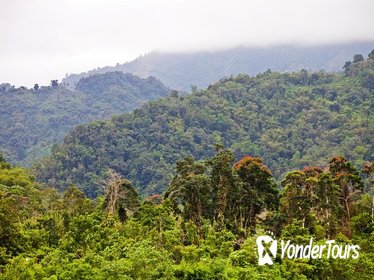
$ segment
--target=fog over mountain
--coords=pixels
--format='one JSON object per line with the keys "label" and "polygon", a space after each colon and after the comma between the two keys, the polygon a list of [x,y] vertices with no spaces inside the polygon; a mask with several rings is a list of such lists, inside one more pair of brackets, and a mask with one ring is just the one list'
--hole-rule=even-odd
{"label": "fog over mountain", "polygon": [[53,79],[60,79],[67,73],[80,73],[91,69],[130,61],[141,55],[153,51],[178,52],[222,51],[240,46],[255,47],[264,47],[282,45],[303,45],[310,46],[336,44],[345,44],[351,42],[374,40],[374,20],[373,16],[374,4],[373,0],[306,0],[302,1],[288,0],[247,1],[237,0],[198,1],[164,0],[140,0],[136,1],[122,0],[48,0],[19,0],[15,1],[3,0],[0,4],[0,80],[19,86],[32,86],[36,83],[47,85]]}
{"label": "fog over mountain", "polygon": [[121,71],[125,73],[131,73],[139,76],[145,78],[153,76],[159,79],[168,86],[175,89],[187,91],[190,90],[192,85],[199,87],[205,87],[221,78],[242,73],[253,75],[263,72],[269,69],[282,72],[299,70],[304,69],[315,71],[321,70],[332,71],[341,71],[345,61],[351,60],[354,54],[368,54],[374,47],[374,41],[369,42],[362,42],[312,46],[302,46],[282,45],[270,47],[241,47],[218,51],[185,52],[153,52],[138,58],[130,62],[113,66],[103,67],[79,74],[73,74],[65,78],[63,81],[68,88],[74,88],[74,86],[82,77],[86,77],[92,74],[103,73],[110,71]]}

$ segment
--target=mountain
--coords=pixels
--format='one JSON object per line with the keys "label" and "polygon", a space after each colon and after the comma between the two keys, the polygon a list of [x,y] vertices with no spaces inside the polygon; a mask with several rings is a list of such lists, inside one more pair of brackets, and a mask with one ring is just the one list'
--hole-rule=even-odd
{"label": "mountain", "polygon": [[201,160],[214,154],[214,144],[219,143],[232,150],[237,157],[245,155],[260,156],[270,168],[274,176],[279,180],[287,170],[299,169],[312,163],[323,164],[330,156],[341,155],[351,160],[357,165],[362,165],[365,161],[374,159],[373,141],[374,135],[374,51],[366,61],[361,55],[356,55],[352,62],[346,63],[344,73],[308,72],[304,70],[298,72],[282,73],[267,71],[254,77],[242,74],[235,77],[225,78],[203,90],[193,90],[192,94],[185,96],[172,95],[144,105],[139,109],[114,117],[110,120],[81,125],[69,132],[62,144],[54,147],[52,155],[38,164],[35,169],[35,174],[39,180],[63,190],[73,182],[91,196],[99,194],[98,183],[109,168],[128,178],[143,195],[164,192],[173,175],[173,165],[187,155]]}
{"label": "mountain", "polygon": [[160,81],[152,77],[142,79],[131,74],[124,74],[120,72],[107,72],[109,73],[92,75],[79,81],[76,86],[76,90],[72,91],[56,83],[52,86],[29,89],[23,87],[17,88],[8,84],[0,84],[0,150],[11,163],[27,164],[40,157],[49,153],[52,144],[61,141],[69,130],[77,125],[91,121],[107,119],[114,115],[128,111],[138,107],[149,100],[155,99],[166,95],[169,91]]}
{"label": "mountain", "polygon": [[96,73],[104,73],[110,71],[121,71],[125,73],[132,73],[141,77],[153,76],[159,79],[167,86],[178,90],[189,91],[192,85],[202,88],[207,86],[223,77],[245,73],[251,75],[255,75],[263,72],[269,69],[282,72],[299,70],[304,69],[311,71],[325,70],[328,71],[341,71],[344,63],[357,53],[367,53],[372,50],[374,42],[358,42],[351,43],[327,45],[305,46],[285,45],[269,47],[260,47],[256,48],[242,47],[219,51],[184,53],[152,52],[127,63],[121,64],[111,67],[105,67],[79,74],[73,74],[65,78],[62,82],[72,89],[81,78]]}

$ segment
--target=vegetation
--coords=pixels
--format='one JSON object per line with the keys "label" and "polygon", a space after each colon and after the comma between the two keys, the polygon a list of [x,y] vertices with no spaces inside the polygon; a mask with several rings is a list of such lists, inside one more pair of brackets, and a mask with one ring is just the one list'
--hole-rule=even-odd
{"label": "vegetation", "polygon": [[[193,89],[192,94],[185,96],[173,90],[168,96],[106,121],[98,121],[77,127],[67,134],[62,144],[53,146],[51,155],[35,165],[32,172],[4,160],[13,150],[13,158],[19,158],[19,150],[8,148],[6,156],[0,153],[0,278],[6,280],[31,279],[80,279],[342,279],[374,279],[374,154],[372,140],[374,136],[374,56],[372,51],[367,58],[357,54],[345,64],[343,73],[308,72],[280,73],[267,71],[254,77],[240,75],[222,80],[204,90]],[[166,89],[154,77],[144,80],[117,72],[80,79],[76,92],[69,91],[56,80],[51,81],[51,87],[34,86],[34,90],[1,85],[0,89],[6,103],[0,112],[8,120],[0,122],[8,130],[0,130],[8,146],[15,137],[38,143],[39,139],[51,143],[50,137],[37,134],[60,124],[62,109],[74,112],[81,108],[94,108],[107,117],[106,105],[121,111],[126,104],[140,104],[145,92],[150,99],[166,94]],[[314,244],[325,245],[327,240],[334,240],[342,249],[346,244],[359,247],[359,257],[282,258],[277,254],[272,265],[258,265],[257,237],[271,234],[277,239],[305,245],[313,239]],[[30,119],[34,118],[37,100],[44,103],[45,117],[31,127],[38,138],[23,135],[19,124],[27,123],[27,115],[18,112],[12,121],[5,113],[16,107],[28,110]],[[52,111],[58,116],[53,124]]]}
{"label": "vegetation", "polygon": [[[112,169],[133,182],[135,188],[143,195],[159,194],[165,191],[170,181],[175,175],[173,168],[175,162],[189,156],[198,159],[212,157],[215,151],[214,144],[219,143],[233,150],[235,156],[226,160],[231,162],[247,154],[262,158],[273,174],[277,181],[281,180],[287,171],[314,164],[324,167],[326,160],[338,154],[352,160],[354,167],[362,166],[364,162],[374,160],[373,140],[374,136],[374,59],[369,57],[368,59],[350,62],[343,72],[334,74],[322,72],[310,73],[304,70],[293,73],[280,73],[267,71],[254,77],[240,75],[222,80],[204,90],[194,90],[192,94],[187,96],[179,96],[175,92],[166,98],[146,104],[133,112],[117,116],[108,121],[78,126],[65,137],[63,144],[54,147],[52,155],[37,165],[35,171],[38,180],[64,191],[72,183],[82,190],[91,198],[101,193],[98,182],[103,179],[108,169]],[[202,167],[184,163],[198,174],[203,172]],[[205,182],[196,177],[196,188],[204,188]],[[251,209],[255,214],[258,210],[254,204]],[[254,184],[249,177],[248,186]],[[222,197],[226,196],[226,190],[222,190]],[[253,219],[249,218],[248,224],[253,224]],[[183,173],[178,180],[185,180]],[[264,171],[263,180],[268,180]],[[250,165],[242,168],[254,168]],[[226,177],[225,182],[233,178]],[[227,203],[224,198],[222,206]]]}
{"label": "vegetation", "polygon": [[40,87],[36,83],[33,89],[15,88],[7,84],[0,85],[0,149],[11,163],[29,164],[39,158],[49,153],[53,143],[60,142],[69,130],[79,124],[96,120],[107,119],[114,115],[137,108],[146,101],[165,96],[168,92],[167,88],[154,78],[142,79],[132,75],[119,72],[113,72],[100,75],[95,75],[82,79],[76,86],[77,91],[71,91],[67,89],[56,80],[52,80],[50,87]]}
{"label": "vegetation", "polygon": [[245,73],[251,75],[256,75],[269,69],[282,72],[298,71],[304,68],[311,71],[317,71],[323,69],[327,71],[340,71],[345,59],[348,59],[356,53],[367,53],[371,51],[373,47],[373,42],[361,42],[363,43],[341,44],[334,44],[322,46],[301,46],[281,45],[270,47],[244,47],[225,50],[206,51],[187,53],[176,53],[152,52],[127,63],[94,69],[85,73],[68,75],[62,82],[73,89],[75,85],[82,78],[93,74],[104,73],[110,71],[120,71],[124,73],[130,73],[143,77],[153,76],[159,79],[166,85],[171,88],[184,91],[190,91],[192,85],[203,88],[223,77]]}
{"label": "vegetation", "polygon": [[[234,163],[234,154],[218,145],[214,156],[204,161],[196,161],[190,157],[177,162],[175,174],[164,196],[156,195],[140,199],[130,182],[111,170],[102,185],[106,188],[105,194],[93,200],[88,199],[82,192],[72,185],[62,194],[53,189],[42,188],[21,168],[13,167],[1,160],[0,173],[0,279],[227,279],[374,279],[374,222],[371,213],[374,207],[366,190],[371,187],[373,163],[366,163],[362,174],[371,176],[366,185],[358,170],[343,157],[330,158],[327,168],[309,167],[288,173],[282,183],[282,191],[278,191],[273,176],[260,158],[246,156]],[[276,258],[273,265],[259,266],[255,239],[270,229],[278,238],[288,239],[306,245],[311,237],[321,245],[327,239],[334,239],[338,242],[360,245],[359,258],[335,259],[331,258],[313,259],[286,259]]]}

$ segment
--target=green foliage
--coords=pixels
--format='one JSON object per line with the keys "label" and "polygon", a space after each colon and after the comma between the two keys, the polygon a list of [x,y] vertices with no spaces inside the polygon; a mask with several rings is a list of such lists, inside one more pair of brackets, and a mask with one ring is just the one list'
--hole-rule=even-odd
{"label": "green foliage", "polygon": [[278,204],[278,191],[273,177],[269,169],[265,166],[260,158],[254,158],[247,155],[234,165],[234,169],[240,179],[241,183],[235,197],[231,203],[239,202],[236,219],[240,221],[242,228],[250,227],[254,228],[256,224],[257,216],[258,215],[265,210],[273,210],[277,208]]}
{"label": "green foliage", "polygon": [[[287,218],[288,223],[294,220],[299,220],[303,228],[308,228],[320,238],[333,236],[340,232],[350,236],[351,232],[350,223],[353,214],[357,212],[357,205],[360,198],[362,203],[364,196],[362,196],[364,185],[363,181],[355,167],[345,159],[341,157],[335,157],[329,160],[329,169],[324,171],[320,168],[316,167],[307,167],[300,171],[295,171],[288,173],[282,183],[283,188],[282,193],[280,210]],[[371,232],[372,228],[371,222],[366,211],[370,211],[370,207],[360,207],[364,212],[352,220],[355,228],[360,227],[360,223],[366,223],[368,228],[365,230]]]}
{"label": "green foliage", "polygon": [[[372,145],[372,89],[364,84],[373,66],[371,59],[354,61],[343,74],[308,73],[304,70],[298,73],[280,74],[269,71],[254,78],[243,75],[225,80],[187,97],[172,96],[111,120],[78,127],[67,136],[63,145],[54,147],[54,156],[40,164],[38,177],[57,185],[64,193],[43,187],[23,168],[12,166],[0,155],[0,279],[314,279],[374,279],[374,217]],[[326,239],[333,239],[339,244],[358,244],[360,248],[359,259],[275,259],[273,266],[259,266],[255,239],[270,229],[278,237],[306,244],[312,238],[322,245]],[[324,167],[304,166],[308,163],[322,165],[325,157],[336,151],[355,159],[356,165],[341,156],[333,156]],[[277,177],[284,175],[279,196],[274,177],[266,165],[267,160]],[[158,194],[142,199],[135,189],[152,194],[163,190],[168,185],[164,198]],[[96,184],[104,177],[105,195],[101,196]],[[130,182],[112,168],[134,180],[136,189]],[[99,195],[92,200],[84,194]],[[295,171],[293,167],[301,165],[305,168]],[[356,168],[365,161],[363,171]],[[241,155],[253,152],[255,157]],[[265,155],[264,162],[257,154]],[[56,90],[61,90],[61,85],[55,85]],[[224,149],[222,143],[232,148]],[[171,166],[176,162],[176,170]],[[79,187],[72,185],[73,180]]]}
{"label": "green foliage", "polygon": [[169,198],[173,201],[176,212],[181,213],[184,219],[191,221],[197,226],[197,231],[201,234],[202,219],[206,219],[217,222],[217,229],[229,228],[233,231],[247,233],[249,229],[254,229],[257,217],[260,213],[266,209],[275,209],[278,204],[278,191],[274,180],[269,170],[262,162],[260,158],[245,157],[233,165],[234,156],[231,151],[224,149],[218,145],[216,155],[204,163],[196,162],[189,157],[181,161],[177,162],[177,174],[173,179],[165,194],[165,198]]}
{"label": "green foliage", "polygon": [[32,182],[32,178],[26,173],[24,169],[17,167],[12,168],[8,168],[3,166],[3,168],[0,167],[0,185],[12,187],[10,186],[18,186],[25,187],[31,184]]}
{"label": "green foliage", "polygon": [[[177,164],[177,170],[166,199],[151,197],[140,201],[125,221],[119,215],[107,215],[108,195],[91,200],[85,197],[84,193],[72,185],[61,195],[49,189],[41,189],[31,180],[27,186],[2,186],[0,197],[0,279],[92,279],[97,280],[114,279],[291,279],[372,279],[374,275],[374,239],[371,214],[373,208],[370,195],[363,193],[352,197],[350,225],[352,235],[345,236],[346,231],[336,232],[329,231],[325,209],[329,209],[332,216],[336,207],[340,210],[341,202],[332,197],[343,195],[335,179],[343,170],[355,171],[350,163],[342,159],[332,161],[330,171],[308,166],[301,171],[289,173],[283,183],[285,187],[282,193],[280,208],[271,173],[259,158],[245,157],[233,165],[230,150],[219,149],[215,155],[204,163],[187,158]],[[300,215],[292,214],[293,220],[283,219],[279,235],[285,239],[290,239],[298,243],[308,243],[311,236],[323,243],[326,233],[338,242],[357,244],[361,247],[359,259],[276,260],[272,266],[258,266],[256,238],[264,232],[277,219],[266,219],[265,216],[279,215],[284,210],[284,196],[293,201],[303,194],[311,199],[311,203],[303,202],[315,219],[312,224],[303,211]],[[235,217],[240,197],[249,190],[248,202],[253,200],[262,207],[255,209],[257,223],[251,225],[253,234],[243,235],[246,229],[239,223],[235,229],[230,218]],[[130,207],[134,193],[128,180],[115,176],[108,182],[108,186],[118,183],[116,204]],[[227,191],[227,199],[223,213],[224,226],[214,215],[222,204],[214,203],[215,193],[222,193],[223,184],[233,184]],[[203,208],[202,212],[192,209],[202,185],[196,176],[205,176],[203,180],[206,193],[197,200]],[[28,174],[25,170],[7,165],[7,170],[18,169],[17,174]],[[291,187],[300,189],[294,192],[286,191]],[[210,216],[204,207],[212,208]],[[214,186],[215,182],[222,183],[220,187]],[[247,200],[243,200],[243,206],[247,206]],[[327,204],[326,195],[330,198]],[[197,218],[196,213],[203,216]]]}
{"label": "green foliage", "polygon": [[97,120],[107,119],[114,115],[140,107],[144,102],[167,95],[168,89],[160,82],[154,78],[142,79],[132,75],[118,72],[112,72],[101,75],[96,75],[85,78],[77,84],[77,90],[72,91],[59,84],[54,79],[51,87],[36,87],[29,89],[0,86],[0,151],[4,152],[7,159],[13,163],[20,163],[29,165],[37,159],[48,154],[54,143],[61,141],[66,133],[72,128],[80,124]]}
{"label": "green foliage", "polygon": [[262,158],[276,179],[280,181],[288,170],[299,169],[314,163],[321,165],[329,158],[339,154],[351,160],[356,167],[373,160],[374,116],[372,108],[374,100],[373,90],[364,83],[374,72],[374,61],[369,59],[361,62],[353,63],[347,73],[330,74],[322,72],[312,73],[305,71],[290,73],[267,72],[253,77],[242,75],[221,80],[204,90],[197,91],[187,96],[170,97],[149,103],[131,113],[121,115],[104,122],[80,126],[71,131],[66,137],[63,144],[54,147],[52,156],[46,159],[36,167],[36,173],[39,180],[64,191],[72,182],[91,197],[100,193],[95,183],[104,176],[108,166],[133,182],[134,187],[143,195],[159,194],[165,191],[170,181],[175,175],[173,168],[175,162],[189,156],[199,160],[213,156],[217,142],[233,150],[236,160],[247,154]]}
{"label": "green foliage", "polygon": [[192,158],[185,158],[184,160],[177,162],[177,174],[170,183],[170,186],[165,195],[166,198],[170,198],[176,205],[181,206],[183,215],[186,220],[191,220],[200,226],[201,222],[201,218],[207,218],[209,214],[210,199],[209,194],[209,180],[205,173],[207,169],[203,164],[195,162]]}

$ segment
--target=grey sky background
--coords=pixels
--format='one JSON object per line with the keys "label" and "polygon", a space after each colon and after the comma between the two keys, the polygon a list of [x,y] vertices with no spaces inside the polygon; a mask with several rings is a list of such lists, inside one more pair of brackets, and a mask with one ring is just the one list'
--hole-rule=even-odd
{"label": "grey sky background", "polygon": [[265,46],[281,44],[323,44],[370,40],[374,40],[374,0],[246,0],[215,1],[145,0],[0,0],[0,83],[7,82],[17,85],[31,86],[35,83],[46,85],[52,79],[60,79],[67,73],[79,73],[94,68],[126,62],[152,50],[167,51],[190,51],[222,49],[239,46]]}

